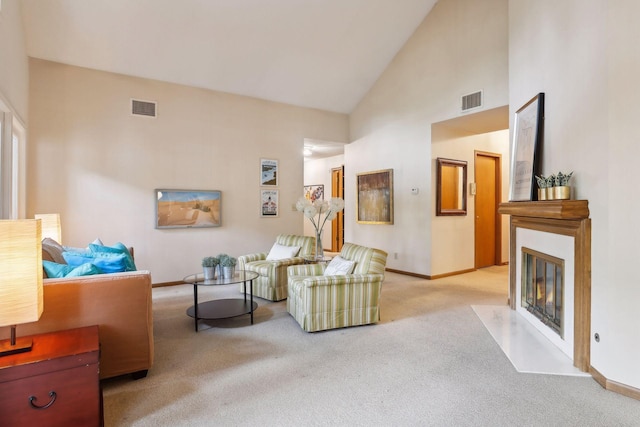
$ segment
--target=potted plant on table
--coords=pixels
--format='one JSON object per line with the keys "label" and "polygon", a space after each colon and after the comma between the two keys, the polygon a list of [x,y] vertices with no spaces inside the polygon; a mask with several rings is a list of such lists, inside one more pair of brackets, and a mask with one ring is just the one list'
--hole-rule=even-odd
{"label": "potted plant on table", "polygon": [[235,267],[237,262],[236,258],[224,253],[218,255],[219,264],[220,266],[221,274],[225,279],[229,279],[233,278],[235,271]]}
{"label": "potted plant on table", "polygon": [[218,258],[213,256],[208,256],[202,259],[202,264],[204,276],[204,280],[210,280],[215,279],[215,271],[216,267],[219,263]]}

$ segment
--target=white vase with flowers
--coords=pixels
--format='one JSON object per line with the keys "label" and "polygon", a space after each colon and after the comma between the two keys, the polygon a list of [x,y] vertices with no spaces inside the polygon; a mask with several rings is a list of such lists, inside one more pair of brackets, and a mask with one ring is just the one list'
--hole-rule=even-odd
{"label": "white vase with flowers", "polygon": [[331,221],[336,218],[337,214],[344,209],[344,199],[337,197],[332,197],[329,201],[317,199],[312,201],[303,196],[296,202],[296,209],[304,214],[310,221],[314,227],[316,236],[316,248],[315,253],[316,259],[320,260],[324,258],[324,251],[322,243],[322,232],[326,223]]}

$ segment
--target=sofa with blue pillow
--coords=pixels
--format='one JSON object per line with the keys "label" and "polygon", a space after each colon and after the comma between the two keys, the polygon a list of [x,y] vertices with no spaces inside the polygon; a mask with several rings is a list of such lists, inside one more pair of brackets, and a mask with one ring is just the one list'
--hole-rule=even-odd
{"label": "sofa with blue pillow", "polygon": [[[100,353],[100,379],[130,374],[135,378],[144,377],[153,364],[154,348],[152,306],[152,283],[150,271],[137,271],[133,256],[133,250],[120,243],[108,246],[96,241],[84,248],[63,247],[48,237],[42,241],[43,275],[44,308],[41,318],[36,322],[20,325],[20,334],[29,335],[93,325],[99,325]],[[9,328],[0,328],[0,339],[7,338],[10,333]]]}
{"label": "sofa with blue pillow", "polygon": [[50,238],[45,238],[42,243],[43,249],[43,270],[44,277],[55,278],[81,276],[85,275],[117,273],[137,270],[133,257],[133,248],[129,248],[119,242],[111,246],[106,246],[98,239],[84,248],[78,248],[62,246]]}

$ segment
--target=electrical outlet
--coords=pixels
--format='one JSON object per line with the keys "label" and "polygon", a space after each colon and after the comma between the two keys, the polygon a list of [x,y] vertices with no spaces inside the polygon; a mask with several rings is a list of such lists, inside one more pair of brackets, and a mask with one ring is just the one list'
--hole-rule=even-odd
{"label": "electrical outlet", "polygon": [[411,188],[411,194],[415,195],[419,194],[419,188]]}

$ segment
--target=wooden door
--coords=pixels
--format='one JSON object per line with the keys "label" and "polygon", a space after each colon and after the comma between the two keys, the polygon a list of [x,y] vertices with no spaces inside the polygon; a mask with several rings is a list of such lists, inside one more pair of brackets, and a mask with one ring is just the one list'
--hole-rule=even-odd
{"label": "wooden door", "polygon": [[500,154],[488,153],[476,151],[475,156],[475,181],[476,185],[475,206],[475,268],[481,268],[501,264],[501,218],[497,211],[500,202],[501,188],[501,158]]}
{"label": "wooden door", "polygon": [[[339,252],[342,248],[344,241],[344,212],[339,212],[335,220],[332,221],[332,231],[331,252]],[[339,197],[344,199],[344,167],[332,169],[332,197]]]}

